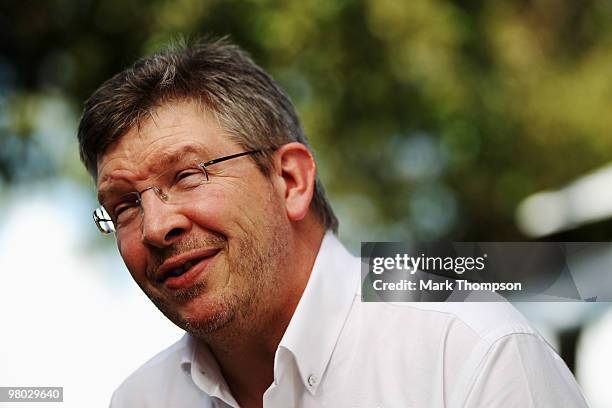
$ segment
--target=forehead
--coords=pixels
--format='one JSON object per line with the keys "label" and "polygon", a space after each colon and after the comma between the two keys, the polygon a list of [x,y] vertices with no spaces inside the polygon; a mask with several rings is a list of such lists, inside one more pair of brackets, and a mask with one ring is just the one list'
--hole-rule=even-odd
{"label": "forehead", "polygon": [[162,106],[158,108],[137,127],[133,128],[114,143],[98,158],[98,185],[111,178],[118,172],[123,173],[127,172],[132,173],[136,178],[140,174],[159,166],[182,152],[200,153],[204,159],[210,157],[218,152],[232,151],[231,147],[236,145],[221,128],[215,116],[194,103],[182,102]]}

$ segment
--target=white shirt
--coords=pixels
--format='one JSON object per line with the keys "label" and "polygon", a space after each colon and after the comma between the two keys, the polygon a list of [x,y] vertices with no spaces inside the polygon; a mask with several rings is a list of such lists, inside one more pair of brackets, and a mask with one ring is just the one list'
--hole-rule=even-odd
{"label": "white shirt", "polygon": [[[509,303],[364,303],[360,297],[360,260],[351,256],[331,233],[326,233],[306,288],[289,325],[277,349],[274,364],[274,382],[263,395],[263,407],[362,407],[366,408],[425,407],[505,407],[535,408],[582,407],[587,406],[572,375],[558,355]],[[214,359],[205,346],[187,334],[181,340],[146,363],[128,378],[114,393],[111,403],[112,408],[165,407],[238,407]]]}

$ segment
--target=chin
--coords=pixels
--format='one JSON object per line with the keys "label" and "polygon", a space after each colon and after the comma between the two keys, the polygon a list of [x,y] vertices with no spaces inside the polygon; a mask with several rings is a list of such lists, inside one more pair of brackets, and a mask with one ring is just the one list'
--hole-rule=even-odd
{"label": "chin", "polygon": [[197,337],[201,337],[218,330],[224,327],[234,320],[235,312],[231,302],[227,302],[222,299],[217,299],[213,300],[203,295],[170,310],[166,310],[160,309],[171,321],[184,330],[191,333]]}
{"label": "chin", "polygon": [[181,317],[179,322],[173,322],[184,330],[192,334],[197,337],[203,337],[218,330],[226,326],[234,320],[234,314],[228,310],[220,310],[215,312],[211,311],[208,313],[199,313],[192,315]]}

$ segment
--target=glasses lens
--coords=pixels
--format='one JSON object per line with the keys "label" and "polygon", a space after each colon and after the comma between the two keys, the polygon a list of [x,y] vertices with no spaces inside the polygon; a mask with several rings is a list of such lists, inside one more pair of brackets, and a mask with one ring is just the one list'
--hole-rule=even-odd
{"label": "glasses lens", "polygon": [[115,232],[115,227],[108,213],[103,206],[101,206],[93,211],[93,218],[96,225],[100,231],[104,234],[109,234]]}

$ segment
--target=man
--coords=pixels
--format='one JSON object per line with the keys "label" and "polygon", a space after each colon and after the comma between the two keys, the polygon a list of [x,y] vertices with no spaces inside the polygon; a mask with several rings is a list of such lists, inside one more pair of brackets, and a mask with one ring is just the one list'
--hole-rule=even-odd
{"label": "man", "polygon": [[290,101],[271,78],[234,45],[219,41],[167,49],[140,61],[103,84],[86,103],[78,131],[82,160],[96,181],[101,208],[93,215],[101,231],[115,234],[118,248],[133,278],[156,306],[172,321],[187,332],[183,339],[142,366],[119,387],[112,399],[112,407],[542,407],[579,407],[586,406],[573,378],[561,360],[516,311],[506,304],[410,304],[360,303],[360,262],[348,254],[334,235],[338,222],[325,196],[304,132]]}

